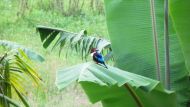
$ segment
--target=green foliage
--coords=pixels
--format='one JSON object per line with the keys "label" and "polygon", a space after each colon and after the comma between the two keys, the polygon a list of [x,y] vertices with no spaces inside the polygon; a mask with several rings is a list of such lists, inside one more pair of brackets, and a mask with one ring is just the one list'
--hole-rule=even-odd
{"label": "green foliage", "polygon": [[[132,1],[128,0],[116,1],[105,0],[106,11],[107,19],[107,23],[109,31],[111,41],[114,55],[116,64],[116,66],[124,70],[145,76],[153,79],[157,79],[156,68],[155,48],[154,45],[152,31],[152,18],[150,14],[150,0],[142,1],[136,1],[132,0]],[[189,81],[188,77],[189,73],[186,66],[185,67],[185,62],[184,55],[189,56],[189,52],[183,53],[181,48],[179,42],[177,35],[182,37],[182,35],[176,34],[176,30],[174,29],[174,24],[176,24],[175,26],[181,26],[180,29],[187,28],[188,23],[185,23],[185,25],[176,25],[179,23],[189,22],[187,16],[181,16],[181,12],[187,15],[185,8],[187,9],[189,7],[182,7],[183,1],[171,2],[176,5],[181,4],[181,7],[177,6],[171,7],[170,8],[176,9],[180,8],[178,16],[186,18],[182,19],[178,19],[178,23],[173,23],[169,21],[169,34],[170,39],[169,43],[170,49],[170,63],[171,75],[170,79],[171,79],[170,85],[172,90],[176,91],[177,95],[177,101],[180,107],[184,107],[190,98],[189,88]],[[161,76],[161,83],[164,84],[165,82],[165,61],[164,36],[164,1],[155,1],[155,8],[156,24],[158,39],[158,48],[160,64]],[[183,30],[183,33],[187,35],[189,33]],[[118,47],[125,46],[125,49]],[[173,14],[177,14],[175,12],[173,10]],[[188,44],[183,44],[187,46],[188,48]]]}
{"label": "green foliage", "polygon": [[128,106],[133,107],[139,107],[132,96],[128,89],[124,86],[128,83],[135,92],[140,99],[142,103],[143,107],[168,107],[168,106],[172,107],[176,107],[175,101],[176,99],[175,94],[169,91],[167,91],[161,86],[160,82],[151,79],[135,74],[128,72],[122,70],[108,65],[108,69],[105,68],[92,62],[88,62],[82,64],[76,65],[65,69],[61,69],[57,72],[56,79],[56,83],[57,87],[61,90],[63,89],[70,84],[75,81],[79,82],[82,86],[84,90],[87,94],[91,102],[94,103],[100,101],[101,101],[103,106],[106,107],[124,107]]}
{"label": "green foliage", "polygon": [[[65,54],[63,51],[61,56],[59,57],[57,53],[58,51],[57,49],[53,50],[56,52],[50,52],[51,48],[46,50],[42,48],[42,44],[39,37],[36,33],[36,25],[42,25],[55,27],[62,28],[66,29],[70,31],[77,32],[82,29],[86,29],[89,35],[92,35],[99,38],[108,38],[108,34],[106,25],[105,20],[105,15],[98,12],[96,5],[96,0],[94,0],[94,10],[92,11],[90,4],[90,0],[84,0],[85,3],[82,12],[76,13],[76,15],[72,14],[67,16],[63,15],[56,6],[56,0],[25,0],[28,1],[28,8],[25,9],[23,16],[17,16],[17,13],[21,13],[21,1],[24,1],[24,0],[0,0],[0,8],[1,12],[0,13],[0,40],[6,40],[13,41],[20,44],[36,52],[39,52],[47,60],[42,63],[38,62],[35,64],[39,70],[39,73],[44,75],[41,75],[44,81],[44,86],[42,91],[41,88],[29,87],[25,88],[29,91],[27,95],[27,99],[32,107],[58,107],[62,106],[67,107],[75,106],[80,107],[100,107],[101,105],[100,103],[94,104],[90,104],[87,99],[80,86],[74,84],[62,91],[60,93],[54,83],[55,77],[55,69],[61,66],[67,67],[82,61],[77,57],[81,57],[74,52],[67,54],[70,56],[65,59]],[[4,49],[0,48],[0,52],[4,54]],[[66,2],[65,5],[69,5]],[[66,10],[65,12],[70,12]],[[66,0],[59,0],[64,1]]]}
{"label": "green foliage", "polygon": [[[27,107],[29,106],[28,102],[25,97],[27,92],[27,91],[26,87],[30,84],[32,83],[33,85],[37,87],[38,86],[41,84],[41,77],[38,75],[37,70],[34,69],[34,67],[32,67],[32,63],[24,52],[25,51],[23,51],[19,49],[18,53],[12,52],[7,53],[2,56],[0,60],[1,69],[0,70],[1,88],[1,94],[2,94],[11,98],[16,95],[21,100],[23,104]],[[1,100],[1,106],[8,106],[10,105],[3,101],[4,97],[2,97]],[[6,97],[5,99],[11,104],[16,105],[16,103],[11,101],[10,99]]]}
{"label": "green foliage", "polygon": [[4,40],[0,40],[0,46],[2,46],[11,50],[12,51],[16,51],[17,53],[18,49],[22,49],[27,55],[29,58],[37,61],[43,62],[44,60],[44,58],[42,56],[35,52],[30,50],[31,49],[28,49],[25,47],[16,43]]}
{"label": "green foliage", "polygon": [[[170,66],[171,72],[170,76],[171,82],[168,84],[172,87],[170,88],[176,93],[176,97],[171,94],[167,95],[167,91],[161,91],[159,94],[157,90],[153,91],[142,92],[147,88],[134,88],[136,84],[135,82],[136,78],[131,78],[132,83],[128,83],[129,87],[133,85],[133,89],[128,88],[128,92],[133,96],[133,101],[131,101],[129,96],[124,95],[122,96],[118,96],[120,102],[117,102],[117,92],[123,92],[117,88],[121,88],[124,85],[126,81],[120,86],[119,84],[117,87],[117,83],[114,76],[118,76],[117,80],[118,79],[122,81],[119,77],[126,75],[111,67],[107,70],[106,68],[99,69],[98,70],[99,66],[93,66],[89,63],[87,63],[69,68],[66,69],[57,73],[57,79],[56,83],[59,89],[63,88],[72,82],[77,80],[82,86],[89,97],[91,102],[102,101],[103,106],[108,107],[119,105],[122,106],[126,106],[126,105],[134,107],[138,105],[140,107],[144,105],[146,107],[160,107],[174,106],[185,107],[190,99],[189,87],[188,70],[189,65],[187,62],[187,68],[185,65],[185,61],[188,62],[189,51],[188,50],[189,39],[187,38],[188,32],[188,27],[189,23],[187,22],[189,17],[185,15],[187,15],[188,6],[186,5],[182,8],[175,8],[176,5],[180,7],[181,6],[189,3],[182,1],[173,1],[170,6],[171,10],[172,17],[174,24],[170,20],[169,25],[170,27],[169,32],[170,42],[169,40],[170,50],[170,60],[171,64]],[[164,1],[156,1],[154,5],[155,10],[152,14],[155,14],[155,21],[153,21],[153,15],[151,15],[150,0],[142,1],[115,1],[105,0],[106,11],[107,19],[107,23],[110,35],[116,66],[120,68],[140,75],[154,79],[157,79],[156,68],[159,65],[161,73],[160,77],[162,85],[166,82],[165,77],[165,53],[163,36],[165,32],[164,31],[164,19]],[[156,33],[158,36],[158,41],[153,40],[153,29],[157,31]],[[114,74],[108,74],[112,71],[116,71],[124,75]],[[181,49],[177,35],[180,37],[182,46],[182,49]],[[143,83],[146,81],[141,80],[140,87],[143,87]],[[155,41],[159,48],[156,51],[155,47]],[[128,77],[129,73],[126,77],[122,77],[128,79],[133,76]],[[173,100],[165,101],[169,99],[167,97],[173,98]],[[182,17],[179,13],[183,11]],[[163,88],[159,88],[158,90],[164,90]],[[174,10],[179,11],[175,14]],[[188,58],[184,60],[184,56]],[[125,49],[120,47],[125,46]],[[105,91],[104,88],[109,88]],[[142,100],[143,104],[142,105],[140,100]],[[175,24],[176,29],[173,28]],[[142,96],[140,92],[144,93]],[[135,77],[139,77],[136,74]],[[102,90],[105,93],[101,93]],[[151,25],[152,23],[156,26]],[[150,82],[152,80],[147,80]],[[70,75],[75,74],[77,75]],[[146,97],[149,96],[150,98]],[[123,100],[128,99],[125,101]]]}
{"label": "green foliage", "polygon": [[182,2],[178,0],[170,0],[170,11],[172,20],[174,24],[175,29],[178,37],[179,37],[182,48],[184,54],[186,65],[186,66],[188,69],[189,72],[190,70],[190,56],[189,54],[190,50],[189,45],[190,47],[190,39],[189,37],[190,31],[189,27],[190,23],[189,18],[190,20],[190,14],[189,16],[188,11],[190,11],[189,5],[190,3],[190,1],[186,0],[185,0]]}
{"label": "green foliage", "polygon": [[[53,44],[54,39],[55,41],[54,45],[52,49],[53,49],[58,46],[59,46],[59,55],[60,55],[62,50],[64,47],[71,48],[71,49],[77,51],[75,52],[81,53],[82,57],[86,59],[89,54],[90,54],[90,50],[93,48],[96,48],[100,50],[100,52],[104,50],[102,49],[109,49],[107,50],[111,51],[111,45],[109,41],[105,39],[99,38],[97,37],[87,36],[87,31],[85,30],[83,30],[78,33],[74,33],[62,30],[63,29],[58,28],[54,28],[42,26],[38,26],[37,29],[38,30],[40,34],[41,40],[43,43],[43,47],[46,48],[51,44]],[[60,34],[58,38],[57,40],[56,38],[58,34]]]}
{"label": "green foliage", "polygon": [[4,101],[9,103],[15,106],[16,107],[20,107],[19,104],[18,104],[10,98],[4,95],[5,94],[0,94],[0,98],[4,100]]}

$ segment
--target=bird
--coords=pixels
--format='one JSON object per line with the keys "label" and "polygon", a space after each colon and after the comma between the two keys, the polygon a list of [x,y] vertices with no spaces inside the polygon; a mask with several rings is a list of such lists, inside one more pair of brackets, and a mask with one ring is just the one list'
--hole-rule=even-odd
{"label": "bird", "polygon": [[98,64],[100,64],[104,65],[104,67],[108,69],[108,68],[105,63],[103,56],[98,52],[99,50],[95,48],[92,48],[91,51],[91,56],[92,56],[94,61]]}

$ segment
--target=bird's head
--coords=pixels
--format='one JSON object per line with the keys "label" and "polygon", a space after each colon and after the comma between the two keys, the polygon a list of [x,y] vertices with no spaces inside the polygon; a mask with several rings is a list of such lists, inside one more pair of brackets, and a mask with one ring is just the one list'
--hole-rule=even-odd
{"label": "bird's head", "polygon": [[92,55],[98,51],[98,49],[96,48],[92,48],[91,51],[91,56],[94,56]]}
{"label": "bird's head", "polygon": [[91,51],[91,53],[97,52],[99,50],[96,48],[92,48]]}

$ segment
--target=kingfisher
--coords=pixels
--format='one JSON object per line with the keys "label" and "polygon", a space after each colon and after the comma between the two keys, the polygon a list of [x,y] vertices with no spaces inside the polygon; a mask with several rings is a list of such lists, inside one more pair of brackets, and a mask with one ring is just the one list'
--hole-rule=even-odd
{"label": "kingfisher", "polygon": [[95,48],[92,48],[91,51],[91,56],[92,56],[94,61],[98,64],[100,64],[104,65],[104,67],[108,69],[108,68],[105,63],[103,56],[98,52],[99,50]]}

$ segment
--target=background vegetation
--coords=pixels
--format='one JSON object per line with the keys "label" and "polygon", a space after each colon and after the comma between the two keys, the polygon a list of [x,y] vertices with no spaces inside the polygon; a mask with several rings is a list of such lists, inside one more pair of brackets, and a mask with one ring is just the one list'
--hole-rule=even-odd
{"label": "background vegetation", "polygon": [[[42,54],[46,58],[45,62],[36,64],[44,81],[43,89],[39,89],[35,92],[32,88],[28,94],[29,101],[32,107],[59,107],[64,105],[66,107],[87,107],[91,106],[79,86],[74,84],[63,91],[59,92],[55,86],[54,82],[55,80],[55,70],[61,66],[68,66],[78,63],[76,62],[81,62],[80,57],[75,52],[66,59],[64,55],[58,56],[58,51],[52,52],[50,53],[51,49],[47,50],[43,49],[40,40],[39,34],[36,33],[36,25],[43,25],[55,27],[59,27],[69,31],[78,32],[82,29],[86,29],[90,35],[101,36],[108,38],[107,28],[106,27],[104,11],[103,6],[103,0],[0,0],[0,40],[8,40],[12,41],[17,42],[25,46]],[[94,105],[100,107],[100,104],[98,104]],[[2,54],[2,48],[1,51]]]}

